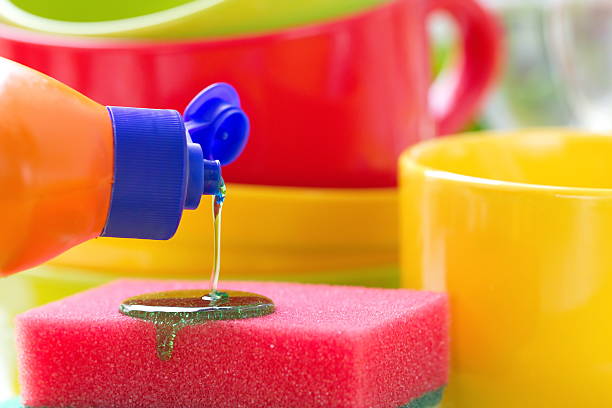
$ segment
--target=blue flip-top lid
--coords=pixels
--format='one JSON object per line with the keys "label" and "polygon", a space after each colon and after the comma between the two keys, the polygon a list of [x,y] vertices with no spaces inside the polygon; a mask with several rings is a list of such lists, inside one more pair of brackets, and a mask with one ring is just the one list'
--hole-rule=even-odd
{"label": "blue flip-top lid", "polygon": [[219,83],[205,89],[192,100],[187,107],[184,114],[185,125],[193,141],[201,146],[206,160],[217,160],[223,165],[233,162],[243,150],[247,142],[249,130],[249,122],[246,114],[242,111],[238,94],[229,84]]}
{"label": "blue flip-top lid", "polygon": [[235,160],[243,150],[248,137],[249,123],[246,114],[242,111],[237,93],[229,84],[220,83],[209,86],[194,98],[187,107],[184,118],[176,111],[107,106],[112,121],[114,134],[114,178],[107,221],[101,236],[163,240],[171,238],[177,230],[184,209],[194,209],[198,207],[202,195],[215,195],[223,183],[220,167]]}

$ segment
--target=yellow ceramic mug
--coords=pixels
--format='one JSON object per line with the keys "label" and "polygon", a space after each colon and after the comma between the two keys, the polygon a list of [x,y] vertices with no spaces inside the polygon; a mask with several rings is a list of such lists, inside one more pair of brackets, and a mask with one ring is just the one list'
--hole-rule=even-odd
{"label": "yellow ceramic mug", "polygon": [[418,145],[405,153],[400,161],[401,185],[402,276],[404,286],[449,292],[452,311],[452,376],[444,407],[477,408],[612,407],[612,137],[567,130],[544,129],[491,135],[486,133],[447,138]]}

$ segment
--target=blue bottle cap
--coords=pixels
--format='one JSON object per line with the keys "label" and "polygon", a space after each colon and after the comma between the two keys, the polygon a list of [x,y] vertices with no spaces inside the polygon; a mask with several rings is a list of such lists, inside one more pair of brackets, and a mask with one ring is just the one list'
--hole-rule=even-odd
{"label": "blue bottle cap", "polygon": [[226,84],[215,84],[207,88],[192,100],[186,109],[184,120],[177,111],[118,107],[107,107],[113,124],[115,148],[114,167],[114,179],[107,222],[101,236],[163,240],[171,238],[177,230],[184,209],[194,209],[198,207],[202,195],[215,195],[222,185],[221,166],[235,160],[243,150],[247,140],[249,128],[248,118],[241,109],[237,94],[233,88]]}

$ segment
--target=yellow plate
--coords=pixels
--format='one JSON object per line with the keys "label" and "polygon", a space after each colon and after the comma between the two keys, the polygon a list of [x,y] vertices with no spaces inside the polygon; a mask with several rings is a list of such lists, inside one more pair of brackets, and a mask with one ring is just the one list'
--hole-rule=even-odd
{"label": "yellow plate", "polygon": [[[223,216],[222,245],[222,279],[246,279],[367,284],[389,287],[396,276],[381,274],[380,268],[393,268],[397,263],[397,191],[393,189],[316,189],[229,185]],[[159,241],[101,238],[85,243],[52,260],[51,265],[104,272],[128,276],[151,276],[206,279],[212,264],[213,239],[211,204],[205,201],[197,211],[186,211],[176,236],[168,241]]]}

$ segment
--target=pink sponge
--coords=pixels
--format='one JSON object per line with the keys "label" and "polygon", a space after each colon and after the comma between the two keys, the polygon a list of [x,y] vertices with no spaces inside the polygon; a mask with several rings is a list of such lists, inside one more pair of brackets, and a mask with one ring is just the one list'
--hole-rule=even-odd
{"label": "pink sponge", "polygon": [[161,362],[156,353],[154,324],[124,316],[118,312],[118,306],[125,298],[147,292],[207,287],[203,282],[118,281],[27,312],[17,318],[17,327],[23,403],[28,407],[181,408],[201,407],[348,408],[400,407],[439,389],[446,383],[448,359],[447,321],[447,303],[445,295],[407,290],[370,289],[351,287],[270,283],[226,282],[222,287],[259,293],[274,300],[277,312],[264,317],[231,321],[217,321],[182,329],[178,334],[172,360]]}

